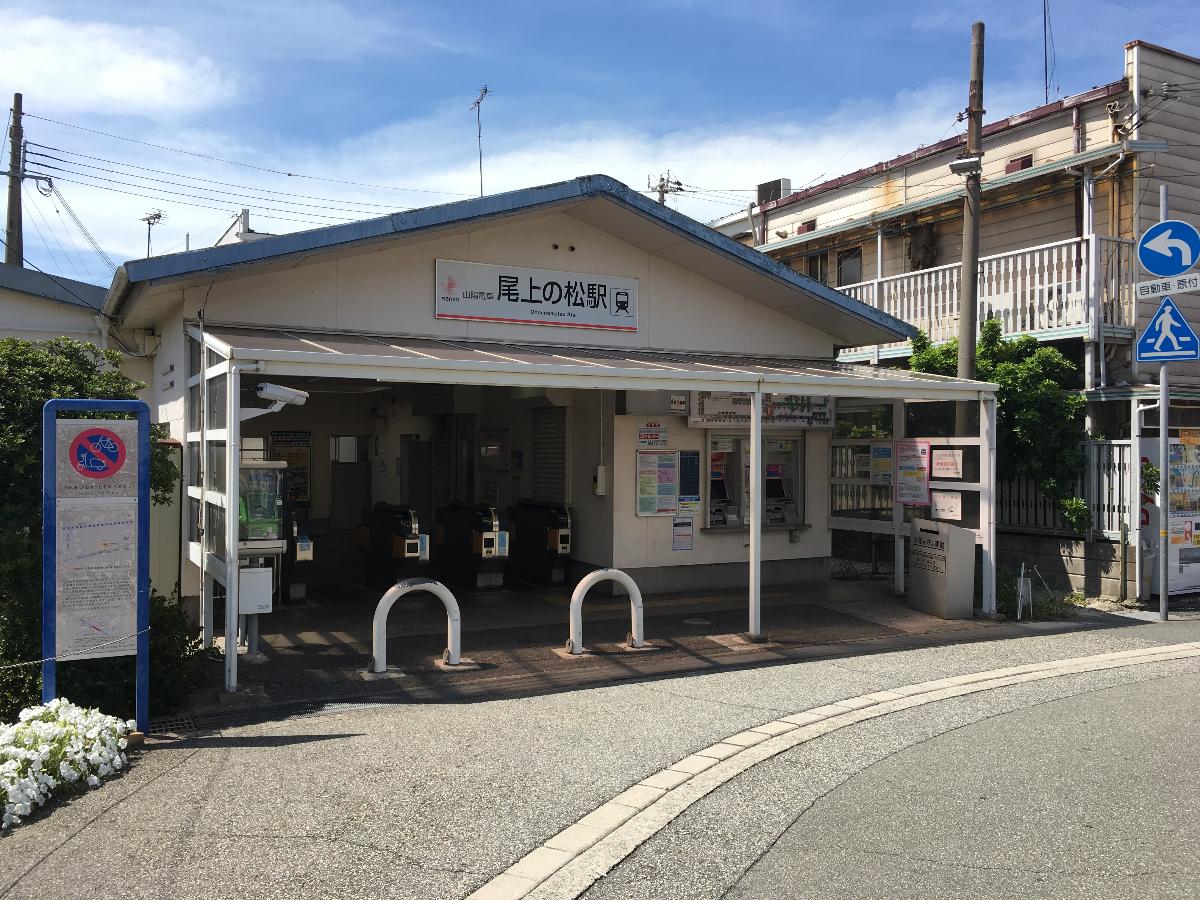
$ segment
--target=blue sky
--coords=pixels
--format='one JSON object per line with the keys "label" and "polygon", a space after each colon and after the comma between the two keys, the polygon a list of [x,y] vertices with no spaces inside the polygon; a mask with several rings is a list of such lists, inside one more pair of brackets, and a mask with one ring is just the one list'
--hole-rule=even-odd
{"label": "blue sky", "polygon": [[[986,105],[992,120],[1042,103],[1042,2],[813,3],[664,0],[657,2],[341,2],[334,0],[136,4],[44,1],[27,8],[0,5],[0,31],[8,35],[0,91],[25,94],[27,136],[41,166],[107,253],[118,261],[145,254],[145,212],[158,207],[168,215],[154,233],[155,252],[211,243],[238,209],[248,205],[258,230],[282,232],[477,194],[475,115],[468,109],[483,83],[493,91],[483,106],[485,190],[493,192],[595,172],[610,174],[638,189],[665,170],[699,190],[671,198],[680,209],[704,221],[737,210],[757,182],[788,175],[797,185],[857,168],[956,133],[955,114],[965,105],[969,28],[977,17],[988,23]],[[1177,3],[1055,0],[1051,5],[1056,53],[1052,98],[1120,78],[1123,42],[1137,38],[1200,54],[1200,26],[1180,15]],[[26,247],[29,260],[50,271],[106,284],[110,274],[74,226],[58,197],[41,197],[29,184]],[[48,122],[46,118],[198,154],[191,156]]]}

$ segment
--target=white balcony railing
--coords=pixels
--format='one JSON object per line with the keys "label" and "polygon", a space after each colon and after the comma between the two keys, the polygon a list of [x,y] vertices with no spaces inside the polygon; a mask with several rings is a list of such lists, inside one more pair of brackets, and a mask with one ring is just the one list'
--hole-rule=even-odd
{"label": "white balcony railing", "polygon": [[[1094,336],[1091,329],[1099,324],[1134,328],[1133,280],[1135,276],[1132,241],[1098,236],[1066,240],[980,259],[978,281],[979,323],[991,318],[999,319],[1006,334],[1080,333]],[[960,303],[961,262],[841,287],[841,292],[923,329],[935,343],[957,337]],[[1100,321],[1093,324],[1093,309],[1099,311]]]}

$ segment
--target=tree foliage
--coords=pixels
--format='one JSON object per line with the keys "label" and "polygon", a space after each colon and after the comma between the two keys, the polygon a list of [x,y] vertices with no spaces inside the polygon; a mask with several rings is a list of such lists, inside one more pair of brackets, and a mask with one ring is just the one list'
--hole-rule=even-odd
{"label": "tree foliage", "polygon": [[[145,386],[118,371],[119,354],[64,337],[37,342],[9,338],[0,340],[0,721],[14,714],[21,705],[38,700],[40,667],[2,668],[7,663],[38,659],[41,652],[42,409],[46,401],[54,398],[134,399]],[[168,449],[154,441],[150,469],[153,502],[166,502],[172,495],[180,473]],[[89,676],[127,661],[121,659],[72,662],[64,683],[80,686],[71,699],[89,706],[88,687],[104,680]],[[168,615],[162,621],[177,622]]]}
{"label": "tree foliage", "polygon": [[[1005,341],[999,320],[984,321],[977,347],[977,379],[997,384],[997,474],[1002,480],[1020,476],[1031,478],[1045,494],[1058,502],[1062,518],[1077,531],[1084,531],[1091,518],[1083,501],[1074,496],[1086,460],[1081,446],[1086,437],[1084,418],[1086,402],[1083,396],[1066,388],[1077,376],[1077,367],[1056,348],[1042,345],[1029,335]],[[952,376],[956,374],[958,346],[955,339],[935,347],[922,331],[912,341],[911,368],[915,371]]]}

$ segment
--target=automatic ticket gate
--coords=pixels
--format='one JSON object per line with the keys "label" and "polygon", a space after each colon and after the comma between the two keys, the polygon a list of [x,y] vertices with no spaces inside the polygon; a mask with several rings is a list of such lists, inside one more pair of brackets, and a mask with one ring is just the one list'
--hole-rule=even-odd
{"label": "automatic ticket gate", "polygon": [[433,564],[439,580],[475,591],[502,588],[504,583],[504,572],[509,556],[509,534],[502,527],[495,508],[487,505],[462,502],[453,502],[435,511]]}
{"label": "automatic ticket gate", "polygon": [[570,508],[563,504],[524,499],[519,504],[509,507],[506,512],[512,533],[512,543],[508,571],[514,578],[544,584],[560,584],[565,581],[566,563],[571,551],[572,521]]}
{"label": "automatic ticket gate", "polygon": [[411,506],[377,502],[371,510],[368,525],[368,578],[374,584],[390,584],[398,580],[423,573],[424,565],[430,558],[428,534],[421,534],[417,514]]}

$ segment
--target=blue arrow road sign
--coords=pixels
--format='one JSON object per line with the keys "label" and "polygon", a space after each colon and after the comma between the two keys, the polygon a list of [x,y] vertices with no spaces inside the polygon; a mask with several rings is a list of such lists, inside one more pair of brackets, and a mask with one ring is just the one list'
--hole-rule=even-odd
{"label": "blue arrow road sign", "polygon": [[1140,362],[1165,362],[1185,360],[1200,360],[1200,341],[1196,333],[1186,321],[1170,296],[1164,298],[1157,311],[1138,340],[1136,347],[1136,359]]}
{"label": "blue arrow road sign", "polygon": [[1143,268],[1149,273],[1164,278],[1180,275],[1192,268],[1200,258],[1200,232],[1191,224],[1178,220],[1166,220],[1155,224],[1144,232],[1138,244],[1138,257]]}

